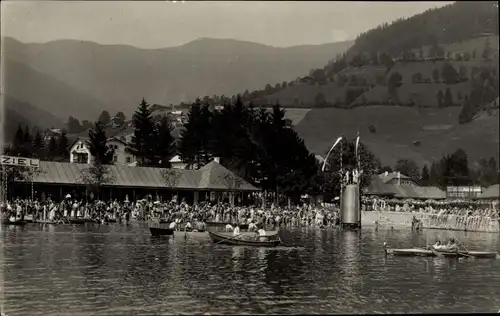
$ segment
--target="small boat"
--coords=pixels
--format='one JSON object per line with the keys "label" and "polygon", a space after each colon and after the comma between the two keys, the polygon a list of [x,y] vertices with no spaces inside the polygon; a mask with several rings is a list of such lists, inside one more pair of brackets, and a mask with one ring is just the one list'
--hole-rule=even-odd
{"label": "small boat", "polygon": [[468,257],[468,255],[464,253],[456,251],[438,250],[433,247],[430,247],[430,249],[434,254],[435,256],[440,257],[453,258]]}
{"label": "small boat", "polygon": [[85,219],[73,218],[74,219],[70,219],[67,221],[71,224],[85,224],[86,222],[86,220]]}
{"label": "small boat", "polygon": [[[188,231],[186,232],[182,230],[178,231],[175,231],[175,235],[186,235],[186,233],[188,237],[194,236],[192,237],[209,237],[209,232],[207,231]],[[276,238],[278,235],[278,231],[266,231],[266,235],[262,237],[271,238]],[[246,237],[252,237],[256,236],[256,232],[241,232],[240,235]],[[217,234],[224,236],[227,238],[231,238],[233,236],[233,232],[217,232]]]}
{"label": "small boat", "polygon": [[26,221],[22,219],[17,219],[13,221],[12,221],[9,219],[4,219],[2,222],[2,224],[7,225],[15,225],[19,226],[27,224],[27,221]]}
{"label": "small boat", "polygon": [[387,254],[397,256],[413,256],[436,257],[459,258],[463,257],[484,258],[491,258],[489,259],[499,258],[499,254],[496,252],[467,251],[450,252],[445,250],[437,250],[432,247],[422,248],[395,249],[386,248],[386,243],[384,243],[384,252]]}
{"label": "small boat", "polygon": [[46,220],[41,220],[36,223],[43,224],[57,224],[57,223],[56,221]]}
{"label": "small boat", "polygon": [[242,246],[265,247],[274,247],[278,246],[281,242],[281,240],[267,241],[261,241],[244,239],[240,239],[232,236],[228,236],[224,234],[216,233],[212,232],[208,232],[212,240],[216,244],[221,244],[237,246]]}
{"label": "small boat", "polygon": [[397,256],[417,256],[432,257],[436,255],[430,250],[429,250],[422,248],[416,248],[398,249],[384,248],[385,253],[390,255]]}
{"label": "small boat", "polygon": [[496,258],[500,258],[500,257],[499,253],[495,252],[487,252],[473,251],[470,251],[462,253],[475,258],[487,258],[491,259]]}
{"label": "small boat", "polygon": [[152,236],[169,236],[174,234],[174,230],[172,229],[167,228],[149,227],[150,232]]}
{"label": "small boat", "polygon": [[234,227],[238,226],[239,224],[240,229],[246,230],[247,229],[248,229],[249,224],[240,224],[232,223],[214,222],[209,222],[211,221],[207,222],[206,223],[207,226],[216,227],[224,227],[228,224],[229,224]]}

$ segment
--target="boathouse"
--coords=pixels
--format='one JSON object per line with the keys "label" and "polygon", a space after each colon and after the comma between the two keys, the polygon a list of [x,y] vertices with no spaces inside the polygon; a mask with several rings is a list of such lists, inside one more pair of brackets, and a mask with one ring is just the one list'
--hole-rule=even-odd
{"label": "boathouse", "polygon": [[[109,165],[107,175],[110,179],[109,183],[100,184],[100,199],[111,199],[124,200],[127,196],[130,201],[141,199],[148,195],[161,200],[170,200],[174,197],[185,200],[190,203],[208,200],[216,200],[234,203],[242,203],[254,197],[256,192],[261,191],[214,160],[198,170],[175,169],[140,167],[121,165]],[[58,201],[68,194],[73,197],[84,200],[90,200],[97,197],[93,196],[84,180],[84,175],[90,166],[89,164],[46,161],[41,161],[38,170],[30,179],[20,182],[14,183],[9,192],[15,192],[15,196],[31,197],[32,191],[36,199],[43,200],[49,197]]]}

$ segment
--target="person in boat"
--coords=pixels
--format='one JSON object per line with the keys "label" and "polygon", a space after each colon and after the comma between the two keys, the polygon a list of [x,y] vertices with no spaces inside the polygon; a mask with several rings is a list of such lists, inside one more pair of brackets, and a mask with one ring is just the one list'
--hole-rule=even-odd
{"label": "person in boat", "polygon": [[184,231],[191,231],[193,230],[193,226],[192,225],[189,221],[186,223],[184,229],[185,227]]}
{"label": "person in boat", "polygon": [[458,252],[458,246],[455,241],[454,238],[450,238],[448,244],[446,246],[446,250],[452,252]]}
{"label": "person in boat", "polygon": [[227,224],[225,228],[225,231],[228,232],[234,231],[234,229],[232,225],[231,224]]}
{"label": "person in boat", "polygon": [[238,225],[234,228],[233,233],[233,237],[239,237],[241,234],[239,225]]}
{"label": "person in boat", "polygon": [[204,222],[197,220],[195,226],[196,226],[196,230],[199,232],[204,232],[206,230],[206,226]]}
{"label": "person in boat", "polygon": [[259,228],[257,232],[259,236],[259,240],[262,241],[267,241],[268,239],[266,235],[266,231],[262,228]]}
{"label": "person in boat", "polygon": [[432,247],[436,250],[442,250],[446,248],[446,245],[443,245],[439,239]]}
{"label": "person in boat", "polygon": [[248,226],[248,231],[250,232],[257,231],[257,226],[252,222],[254,221],[251,221]]}
{"label": "person in boat", "polygon": [[177,222],[176,221],[172,221],[169,226],[169,229],[176,230],[177,224]]}

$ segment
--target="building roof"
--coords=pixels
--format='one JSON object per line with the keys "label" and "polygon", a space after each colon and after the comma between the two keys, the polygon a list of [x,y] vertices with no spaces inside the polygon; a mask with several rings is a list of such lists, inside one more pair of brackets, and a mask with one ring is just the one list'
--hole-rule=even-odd
{"label": "building roof", "polygon": [[397,185],[389,183],[384,182],[384,180],[379,177],[374,177],[371,182],[369,186],[365,190],[365,194],[370,195],[388,196],[392,196],[398,198],[428,199],[446,199],[446,192],[434,186],[430,187],[402,185]]}
{"label": "building roof", "polygon": [[481,199],[500,199],[500,184],[496,184],[488,187],[478,198]]}
{"label": "building roof", "polygon": [[[111,176],[114,180],[112,184],[107,185],[118,187],[153,188],[171,188],[191,190],[200,189],[247,191],[257,191],[260,190],[235,175],[230,171],[215,162],[211,162],[199,170],[167,169],[161,168],[139,167],[116,165],[109,165],[109,171]],[[65,185],[76,184],[82,184],[82,171],[90,166],[86,164],[46,161],[41,161],[39,170],[33,177],[33,183],[61,184]],[[231,179],[236,177],[237,187],[232,186],[224,180]]]}
{"label": "building roof", "polygon": [[70,145],[69,148],[71,149],[77,142],[82,141],[84,145],[86,145],[86,141],[90,140],[89,139],[89,137],[81,136],[79,136],[71,142],[70,141]]}
{"label": "building roof", "polygon": [[395,198],[402,198],[425,199],[446,199],[446,192],[436,187],[427,187],[409,186],[405,186],[391,185],[395,193]]}
{"label": "building roof", "polygon": [[174,163],[176,163],[183,162],[179,155],[176,155],[172,158],[171,158],[169,162]]}
{"label": "building roof", "polygon": [[395,193],[393,189],[393,185],[387,184],[381,179],[377,177],[373,177],[371,182],[369,186],[365,189],[365,194],[370,195],[389,196],[393,196],[396,194]]}
{"label": "building roof", "polygon": [[212,161],[198,170],[201,172],[201,177],[200,182],[198,188],[203,189],[218,189],[222,190],[229,189],[241,191],[258,191],[258,189],[215,161]]}
{"label": "building roof", "polygon": [[[388,173],[383,173],[379,175],[379,178],[383,180],[384,183],[388,183],[389,182],[393,179],[398,179],[398,172],[390,172],[392,173],[386,172]],[[399,175],[400,179],[410,179],[410,177],[403,174],[401,174]]]}

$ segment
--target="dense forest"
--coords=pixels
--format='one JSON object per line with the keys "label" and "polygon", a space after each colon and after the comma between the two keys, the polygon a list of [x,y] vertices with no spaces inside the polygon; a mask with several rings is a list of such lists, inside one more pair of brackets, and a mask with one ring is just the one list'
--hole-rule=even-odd
{"label": "dense forest", "polygon": [[487,33],[498,35],[498,1],[458,1],[450,5],[436,9],[430,9],[425,12],[406,19],[400,19],[390,24],[386,23],[368,31],[358,36],[354,45],[349,49],[348,54],[377,52],[378,53],[385,52],[391,56],[396,57],[411,49],[418,48],[423,46],[462,41],[481,36]]}

